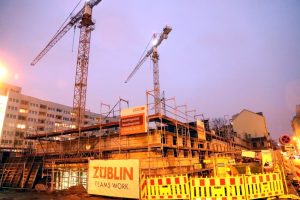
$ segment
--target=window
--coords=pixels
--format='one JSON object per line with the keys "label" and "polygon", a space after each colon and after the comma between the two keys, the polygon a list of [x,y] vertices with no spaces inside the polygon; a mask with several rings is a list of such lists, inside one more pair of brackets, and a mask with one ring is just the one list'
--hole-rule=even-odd
{"label": "window", "polygon": [[24,105],[28,105],[29,102],[24,100],[21,100],[21,104]]}
{"label": "window", "polygon": [[165,148],[163,148],[163,152],[162,153],[163,155],[161,156],[166,157],[168,156],[167,153],[167,149]]}
{"label": "window", "polygon": [[46,116],[46,112],[39,112],[39,115],[42,116]]}
{"label": "window", "polygon": [[23,138],[25,133],[24,132],[16,131],[15,136],[18,137]]}
{"label": "window", "polygon": [[173,136],[173,145],[177,145],[177,137],[175,136]]}
{"label": "window", "polygon": [[42,104],[40,104],[40,108],[43,109],[47,109],[47,106]]}
{"label": "window", "polygon": [[187,158],[188,156],[188,150],[184,150],[184,157]]}
{"label": "window", "polygon": [[210,143],[207,143],[207,149],[210,149]]}
{"label": "window", "polygon": [[37,127],[38,131],[44,131],[44,127],[38,127],[38,129]]}
{"label": "window", "polygon": [[184,136],[182,140],[183,146],[186,146],[186,138]]}
{"label": "window", "polygon": [[46,121],[42,119],[38,119],[38,123],[44,124],[45,122]]}
{"label": "window", "polygon": [[20,113],[28,113],[28,110],[21,108],[19,110]]}
{"label": "window", "polygon": [[23,144],[23,140],[15,140],[14,144],[18,146]]}
{"label": "window", "polygon": [[166,144],[166,137],[163,133],[161,136],[161,140],[162,144]]}
{"label": "window", "polygon": [[196,157],[196,151],[192,151],[192,157]]}
{"label": "window", "polygon": [[24,116],[18,116],[18,120],[21,120],[25,121],[26,119],[26,117]]}
{"label": "window", "polygon": [[174,157],[178,157],[178,153],[176,149],[174,149],[173,152]]}
{"label": "window", "polygon": [[26,127],[26,125],[24,124],[17,124],[17,128],[21,129],[25,129]]}
{"label": "window", "polygon": [[195,144],[193,139],[192,141],[191,139],[191,147],[194,147],[194,143]]}

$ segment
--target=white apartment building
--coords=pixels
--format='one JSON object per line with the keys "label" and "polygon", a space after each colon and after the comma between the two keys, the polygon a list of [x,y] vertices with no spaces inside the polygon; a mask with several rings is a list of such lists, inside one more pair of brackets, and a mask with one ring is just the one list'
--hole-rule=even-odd
{"label": "white apartment building", "polygon": [[[0,83],[0,149],[18,149],[31,148],[33,145],[33,141],[24,140],[24,136],[27,134],[36,134],[57,131],[76,127],[72,123],[74,119],[71,107],[25,95],[21,93],[21,87],[11,85],[3,83]],[[86,111],[84,124],[85,126],[99,123],[99,114]]]}

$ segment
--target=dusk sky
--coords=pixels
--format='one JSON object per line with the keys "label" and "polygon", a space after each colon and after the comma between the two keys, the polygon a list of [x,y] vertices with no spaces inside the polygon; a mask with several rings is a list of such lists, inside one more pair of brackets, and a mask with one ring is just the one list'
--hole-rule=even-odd
{"label": "dusk sky", "polygon": [[[100,112],[100,102],[113,105],[121,97],[130,101],[130,106],[138,106],[146,103],[145,91],[153,89],[152,68],[148,59],[127,85],[124,81],[134,67],[154,32],[161,32],[164,26],[169,24],[173,29],[168,38],[158,49],[160,57],[159,61],[161,90],[165,91],[166,97],[175,97],[178,104],[187,104],[189,110],[196,109],[198,114],[202,113],[208,118],[231,116],[246,108],[254,112],[263,112],[266,117],[268,128],[273,138],[277,138],[282,134],[292,134],[290,122],[295,113],[295,106],[300,103],[300,0],[247,1],[155,0],[104,0],[93,8],[93,17],[96,22],[96,28],[92,33],[86,108],[94,112]],[[5,66],[8,72],[4,82],[20,86],[24,94],[51,101],[72,106],[79,30],[75,31],[74,49],[72,53],[73,28],[32,68],[29,64],[45,46],[68,16],[79,0],[42,0],[0,0],[0,65]],[[83,0],[78,8],[83,6]]]}

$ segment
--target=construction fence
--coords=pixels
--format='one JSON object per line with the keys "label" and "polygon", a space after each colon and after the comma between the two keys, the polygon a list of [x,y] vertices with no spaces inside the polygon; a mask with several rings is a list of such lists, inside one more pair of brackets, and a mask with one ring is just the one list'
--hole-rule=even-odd
{"label": "construction fence", "polygon": [[284,184],[280,172],[273,172],[273,173],[245,175],[222,177],[205,178],[189,177],[186,175],[166,176],[158,177],[147,177],[144,175],[141,176],[141,199],[182,199],[205,200],[248,200],[262,198],[274,197],[284,195]]}

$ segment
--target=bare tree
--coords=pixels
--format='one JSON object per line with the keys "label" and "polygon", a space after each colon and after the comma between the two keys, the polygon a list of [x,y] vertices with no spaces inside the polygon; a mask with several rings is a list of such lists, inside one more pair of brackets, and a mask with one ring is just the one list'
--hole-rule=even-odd
{"label": "bare tree", "polygon": [[212,129],[216,131],[222,129],[222,126],[223,128],[226,124],[227,126],[227,120],[224,118],[218,117],[220,118],[214,118],[210,121],[211,123],[211,125]]}
{"label": "bare tree", "polygon": [[232,140],[234,135],[232,127],[228,120],[225,118],[220,117],[218,118],[213,118],[211,121],[211,126],[212,128],[218,136],[220,136],[230,141],[231,140]]}

